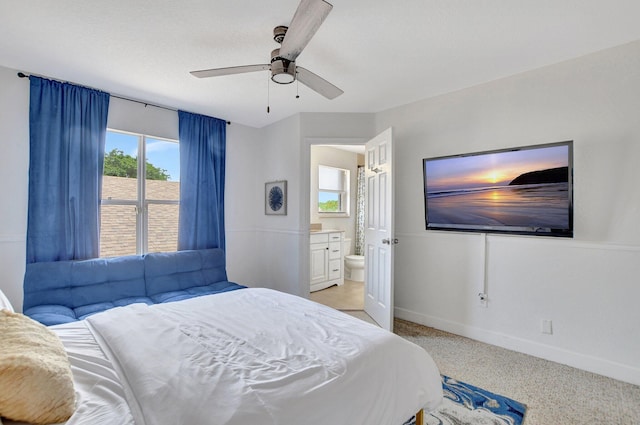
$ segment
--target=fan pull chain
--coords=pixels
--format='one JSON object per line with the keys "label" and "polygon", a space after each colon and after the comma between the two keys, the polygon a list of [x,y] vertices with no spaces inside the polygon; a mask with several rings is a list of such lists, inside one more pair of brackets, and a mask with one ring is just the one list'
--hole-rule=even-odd
{"label": "fan pull chain", "polygon": [[270,80],[269,73],[267,73],[267,109],[267,113],[270,113]]}
{"label": "fan pull chain", "polygon": [[299,93],[299,79],[297,77],[297,70],[296,72],[296,99],[298,99],[300,98]]}

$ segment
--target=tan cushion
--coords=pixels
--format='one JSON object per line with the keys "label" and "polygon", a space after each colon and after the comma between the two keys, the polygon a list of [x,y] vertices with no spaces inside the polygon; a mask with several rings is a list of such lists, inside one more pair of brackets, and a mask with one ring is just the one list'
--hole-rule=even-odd
{"label": "tan cushion", "polygon": [[0,309],[0,416],[9,419],[39,424],[59,423],[68,420],[75,410],[75,394],[69,361],[63,345],[56,334],[41,324],[21,314]]}

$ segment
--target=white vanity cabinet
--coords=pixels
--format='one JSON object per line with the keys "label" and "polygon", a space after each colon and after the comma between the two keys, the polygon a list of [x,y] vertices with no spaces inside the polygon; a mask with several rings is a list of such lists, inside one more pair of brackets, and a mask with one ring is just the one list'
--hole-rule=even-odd
{"label": "white vanity cabinet", "polygon": [[310,291],[312,292],[327,288],[334,285],[344,285],[343,258],[343,253],[344,231],[321,231],[311,233],[310,238]]}

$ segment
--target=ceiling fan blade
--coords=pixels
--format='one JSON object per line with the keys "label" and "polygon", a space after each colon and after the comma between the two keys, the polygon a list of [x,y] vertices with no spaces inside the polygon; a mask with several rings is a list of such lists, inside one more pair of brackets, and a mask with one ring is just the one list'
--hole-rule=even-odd
{"label": "ceiling fan blade", "polygon": [[193,71],[189,72],[194,76],[200,78],[205,78],[219,76],[252,72],[266,70],[270,70],[270,64],[259,64],[257,65],[251,65],[220,68],[203,70]]}
{"label": "ceiling fan blade", "polygon": [[299,81],[320,94],[329,99],[333,99],[344,93],[342,90],[310,71],[297,65],[296,69],[297,77]]}
{"label": "ceiling fan blade", "polygon": [[280,56],[290,61],[294,61],[302,51],[317,31],[331,10],[333,6],[329,3],[323,0],[301,0],[289,26],[280,49]]}

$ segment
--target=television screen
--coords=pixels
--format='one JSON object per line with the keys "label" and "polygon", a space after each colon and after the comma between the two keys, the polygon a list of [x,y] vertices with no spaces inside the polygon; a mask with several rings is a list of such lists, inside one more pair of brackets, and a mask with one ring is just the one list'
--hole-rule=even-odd
{"label": "television screen", "polygon": [[496,232],[535,235],[573,237],[572,172],[572,141],[452,156],[423,159],[426,229],[486,232]]}

